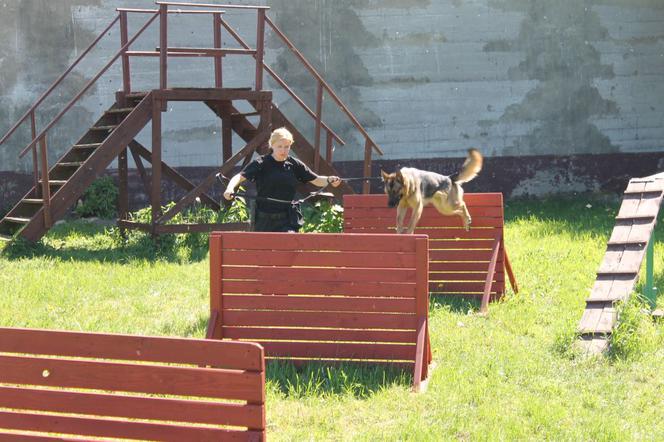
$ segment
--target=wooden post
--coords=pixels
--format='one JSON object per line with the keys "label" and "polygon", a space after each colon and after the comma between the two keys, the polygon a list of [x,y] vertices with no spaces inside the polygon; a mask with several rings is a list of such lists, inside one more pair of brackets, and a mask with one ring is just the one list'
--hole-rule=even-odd
{"label": "wooden post", "polygon": [[326,161],[331,165],[332,165],[333,159],[333,139],[332,135],[330,131],[326,131]]}
{"label": "wooden post", "polygon": [[[364,165],[363,176],[368,179],[371,175],[371,149],[372,147],[369,138],[365,138],[365,146]],[[363,184],[363,188],[362,192],[365,194],[370,194],[371,180],[366,180]]]}
{"label": "wooden post", "polygon": [[[41,193],[39,185],[39,163],[37,151],[36,144],[33,144],[32,149],[33,175],[34,186],[36,195],[34,196],[40,197]],[[35,114],[34,110],[30,113],[31,121],[31,126],[32,140],[34,140],[36,133],[36,123]]]}
{"label": "wooden post", "polygon": [[159,33],[160,49],[159,61],[160,75],[160,89],[163,90],[167,88],[167,52],[168,48],[167,27],[168,5],[164,4],[160,4],[159,10],[160,14],[160,29]]}
{"label": "wooden post", "polygon": [[[131,92],[130,75],[130,69],[129,56],[127,55],[125,49],[122,56],[122,65],[123,87],[123,91],[125,95]],[[121,47],[123,47],[127,44],[128,40],[128,34],[127,11],[120,11],[120,31]]]}
{"label": "wooden post", "polygon": [[[118,208],[118,220],[126,220],[128,212],[128,166],[127,147],[120,152],[118,159],[118,175],[119,185]],[[120,226],[120,233],[123,238],[126,236],[126,232],[124,228]]]}
{"label": "wooden post", "polygon": [[219,114],[221,115],[222,129],[222,153],[223,163],[226,163],[232,156],[232,137],[233,131],[232,124],[231,107],[229,102],[223,101],[218,106]]}
{"label": "wooden post", "polygon": [[212,233],[209,238],[210,262],[210,322],[208,325],[208,333],[207,338],[212,339],[223,339],[222,327],[223,323],[222,304],[222,295],[223,291],[222,284],[222,237],[220,233]]}
{"label": "wooden post", "polygon": [[49,167],[48,168],[47,144],[46,133],[44,133],[43,137],[39,140],[41,157],[41,164],[42,188],[43,210],[45,227],[49,229],[52,225],[52,222],[50,208],[50,187],[48,175]]}
{"label": "wooden post", "polygon": [[[214,48],[221,49],[222,45],[221,22],[221,13],[213,13],[213,28],[214,44]],[[215,84],[215,88],[221,88],[223,83],[222,70],[222,56],[218,54],[214,56]]]}
{"label": "wooden post", "polygon": [[263,67],[264,45],[265,21],[265,10],[260,8],[257,12],[257,29],[256,52],[255,58],[256,60],[256,67],[255,90],[258,91],[262,90],[263,84]]}
{"label": "wooden post", "polygon": [[425,237],[415,239],[416,279],[416,322],[418,326],[417,335],[416,358],[415,363],[413,384],[415,391],[420,391],[422,381],[426,380],[428,375],[429,345],[427,340],[428,334],[428,317],[429,289],[428,282],[429,278],[428,257],[428,239]]}
{"label": "wooden post", "polygon": [[316,118],[315,125],[314,148],[314,170],[316,173],[320,172],[320,144],[322,116],[323,88],[322,82],[319,81],[317,85],[316,104]]}
{"label": "wooden post", "polygon": [[656,290],[654,286],[654,241],[655,233],[653,229],[647,248],[646,253],[646,271],[645,294],[651,308],[656,305]]}
{"label": "wooden post", "polygon": [[151,190],[152,227],[154,232],[156,219],[161,215],[161,139],[161,100],[154,100],[152,112],[152,161]]}

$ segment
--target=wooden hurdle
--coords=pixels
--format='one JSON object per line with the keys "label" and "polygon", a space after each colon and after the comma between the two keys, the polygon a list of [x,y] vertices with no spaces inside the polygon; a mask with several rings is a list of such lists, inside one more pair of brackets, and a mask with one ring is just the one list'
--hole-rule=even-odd
{"label": "wooden hurdle", "polygon": [[312,234],[231,232],[214,232],[210,239],[210,297],[211,313],[207,337],[217,339],[238,339],[258,342],[263,345],[268,359],[287,359],[299,364],[316,360],[334,363],[349,361],[404,364],[413,369],[413,386],[415,390],[424,390],[430,363],[432,359],[428,331],[428,282],[427,237],[422,235],[395,236],[379,234]]}
{"label": "wooden hurdle", "polygon": [[258,344],[175,338],[135,336],[12,328],[0,328],[0,440],[84,440],[106,438],[175,441],[232,440],[265,440],[265,369],[263,349]]}
{"label": "wooden hurdle", "polygon": [[[481,297],[481,313],[487,313],[489,300],[500,298],[505,292],[505,272],[515,293],[519,290],[504,246],[504,216],[502,193],[466,193],[464,199],[472,217],[472,225],[470,231],[464,231],[460,216],[443,216],[430,206],[425,208],[415,233],[429,235],[429,290],[432,294]],[[389,208],[387,204],[387,196],[383,194],[371,194],[367,195],[344,195],[344,233],[396,233],[396,208]]]}

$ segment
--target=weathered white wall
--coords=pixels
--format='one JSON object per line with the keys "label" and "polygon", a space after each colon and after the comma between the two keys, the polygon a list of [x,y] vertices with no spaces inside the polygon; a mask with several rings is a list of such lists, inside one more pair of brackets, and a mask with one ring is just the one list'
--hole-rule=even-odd
{"label": "weathered white wall", "polygon": [[[386,159],[458,157],[471,145],[493,156],[661,151],[664,146],[664,5],[661,0],[362,0],[273,0],[237,3],[269,4],[271,17],[319,69],[356,114],[386,153]],[[2,134],[111,20],[117,7],[155,7],[150,0],[119,1],[103,0],[0,0],[0,130]],[[177,103],[164,116],[165,160],[176,167],[219,164],[219,122],[202,103]],[[106,75],[51,135],[52,156],[58,155],[108,107],[121,84],[119,64]],[[100,68],[119,46],[117,27],[76,73],[43,108],[42,125]],[[171,16],[169,43],[178,46],[210,46],[212,41],[210,17]],[[268,33],[268,60],[312,105],[313,82],[303,79],[300,68],[285,54],[275,37]],[[173,60],[170,65],[169,86],[212,86],[211,60]],[[362,141],[343,118],[326,106],[324,114],[349,143],[334,153],[339,160],[362,159]],[[16,154],[27,143],[28,126],[0,149],[0,170],[27,170],[31,161],[17,161]],[[159,84],[156,58],[131,64],[134,89],[152,88]],[[253,73],[252,60],[228,57],[227,86],[250,86]],[[266,83],[275,89],[275,102],[313,135],[311,122],[274,83]],[[227,18],[253,46],[254,42],[254,14],[228,11]],[[156,23],[135,48],[154,49],[157,43]],[[131,17],[130,28],[135,31],[145,17]],[[149,146],[149,132],[139,140]]]}

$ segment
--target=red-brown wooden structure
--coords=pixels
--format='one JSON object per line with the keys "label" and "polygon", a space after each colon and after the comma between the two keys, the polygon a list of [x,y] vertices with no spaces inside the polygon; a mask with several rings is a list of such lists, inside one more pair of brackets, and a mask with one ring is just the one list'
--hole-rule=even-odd
{"label": "red-brown wooden structure", "polygon": [[[515,294],[518,288],[504,245],[504,216],[502,193],[466,193],[464,199],[472,218],[472,225],[469,231],[464,231],[460,216],[443,216],[433,206],[426,207],[414,233],[429,235],[429,290],[432,294],[462,296],[481,297],[481,312],[486,313],[490,299],[500,298],[505,293],[505,275],[507,275]],[[386,194],[371,194],[367,195],[344,195],[344,233],[396,233],[396,209],[388,207]]]}
{"label": "red-brown wooden structure", "polygon": [[[192,225],[165,224],[199,197],[202,203],[217,209],[220,205],[205,193],[212,186],[217,172],[228,173],[243,159],[246,165],[255,151],[262,152],[272,127],[285,126],[295,135],[294,150],[297,156],[320,174],[336,174],[333,165],[333,144],[346,144],[322,119],[322,105],[324,94],[328,96],[349,119],[364,139],[364,177],[370,176],[372,151],[383,153],[353,114],[322,77],[267,15],[267,6],[225,5],[157,1],[157,9],[117,8],[118,15],[39,98],[0,140],[0,145],[12,136],[19,127],[29,121],[31,129],[31,140],[20,153],[21,157],[31,152],[33,168],[33,187],[0,222],[0,239],[7,239],[19,235],[31,241],[39,239],[58,219],[62,218],[92,182],[116,157],[118,161],[120,199],[118,224],[123,228],[137,228],[156,234],[178,232],[242,229],[247,226],[202,224]],[[195,185],[162,161],[162,114],[170,101],[202,101],[219,116],[222,126],[221,146],[223,162],[220,169]],[[48,133],[59,121],[118,59],[122,63],[122,84],[115,101],[66,153],[51,166],[48,162]],[[40,106],[111,29],[118,25],[121,47],[79,92],[42,129],[37,127],[37,116],[41,110]],[[302,63],[317,85],[315,110],[311,109],[273,69],[264,62],[266,30],[271,31]],[[170,13],[185,14],[205,14],[210,16],[213,47],[174,47],[168,45],[169,26],[168,17]],[[174,57],[206,57],[212,59],[215,83],[213,88],[168,88],[169,60]],[[272,92],[264,88],[264,72],[268,73],[315,121],[315,135],[312,141],[306,138],[272,102]],[[151,202],[152,224],[140,224],[128,220],[128,151],[132,155]],[[241,89],[224,87],[224,58],[239,55],[254,57],[253,85]],[[159,85],[150,91],[133,91],[131,80],[131,60],[137,57],[154,57],[159,59]],[[224,12],[233,8],[256,12],[256,46],[251,48],[225,19]],[[161,183],[164,178],[170,179],[187,192],[168,212],[162,213]],[[154,51],[132,50],[132,44],[156,21],[159,27],[159,41]],[[152,122],[152,145],[149,150],[134,139],[148,122]],[[130,37],[128,14],[147,15],[149,19]],[[232,138],[234,132],[247,143],[233,155]],[[247,113],[239,112],[233,102],[241,100],[250,104],[255,111]],[[223,29],[239,47],[222,48]],[[345,183],[334,191],[339,197],[345,193],[352,193],[352,188]],[[256,126],[249,120],[250,115],[261,119]],[[143,161],[151,163],[151,174],[145,170]],[[365,180],[364,191],[369,192],[369,182]],[[324,143],[325,157],[320,153]]]}
{"label": "red-brown wooden structure", "polygon": [[422,235],[342,234],[309,234],[241,232],[213,232],[210,237],[210,300],[211,312],[207,336],[213,339],[237,339],[258,342],[264,347],[267,359],[286,359],[299,364],[316,360],[333,363],[356,361],[405,365],[413,371],[413,386],[416,391],[424,390],[432,358],[428,328],[428,282],[427,237]]}
{"label": "red-brown wooden structure", "polygon": [[[615,303],[628,300],[636,285],[641,267],[648,250],[652,253],[654,231],[661,203],[664,196],[664,173],[651,176],[631,179],[625,191],[613,231],[607,244],[607,249],[590,294],[586,301],[586,306],[578,326],[581,347],[586,353],[593,354],[608,350],[612,332],[619,319]],[[652,278],[652,267],[646,276]],[[652,285],[652,281],[647,281],[645,286]],[[651,264],[654,256],[648,256]]]}
{"label": "red-brown wooden structure", "polygon": [[265,367],[263,350],[258,344],[194,339],[137,336],[11,328],[0,328],[0,440],[52,440],[71,437],[187,441],[220,440],[265,440]]}

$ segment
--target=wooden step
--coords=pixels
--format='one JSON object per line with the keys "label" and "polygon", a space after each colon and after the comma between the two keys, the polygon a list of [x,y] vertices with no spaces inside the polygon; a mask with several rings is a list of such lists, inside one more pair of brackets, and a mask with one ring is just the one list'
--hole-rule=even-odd
{"label": "wooden step", "polygon": [[57,165],[55,166],[66,167],[79,167],[85,163],[83,162],[60,162],[55,164]]}
{"label": "wooden step", "polygon": [[42,199],[34,198],[25,198],[20,202],[31,204],[43,204],[43,200]]}
{"label": "wooden step", "polygon": [[[67,180],[49,180],[49,185],[56,186],[61,186],[67,183]],[[44,181],[40,180],[38,181],[41,183]]]}
{"label": "wooden step", "polygon": [[0,242],[8,242],[14,239],[12,238],[14,237],[8,235],[0,234]]}
{"label": "wooden step", "polygon": [[94,126],[89,129],[92,131],[111,131],[118,127],[116,126],[118,125],[108,125],[104,126]]}
{"label": "wooden step", "polygon": [[116,108],[105,111],[106,114],[120,114],[129,113],[135,109],[133,107],[129,107],[127,108]]}
{"label": "wooden step", "polygon": [[4,220],[15,223],[28,224],[26,223],[30,222],[30,218],[16,217],[10,217],[8,216],[4,218]]}
{"label": "wooden step", "polygon": [[246,113],[231,113],[231,117],[244,117],[255,116],[259,116],[262,114],[259,112],[250,112]]}
{"label": "wooden step", "polygon": [[87,143],[85,144],[78,144],[71,146],[75,149],[94,149],[100,146],[103,143]]}

